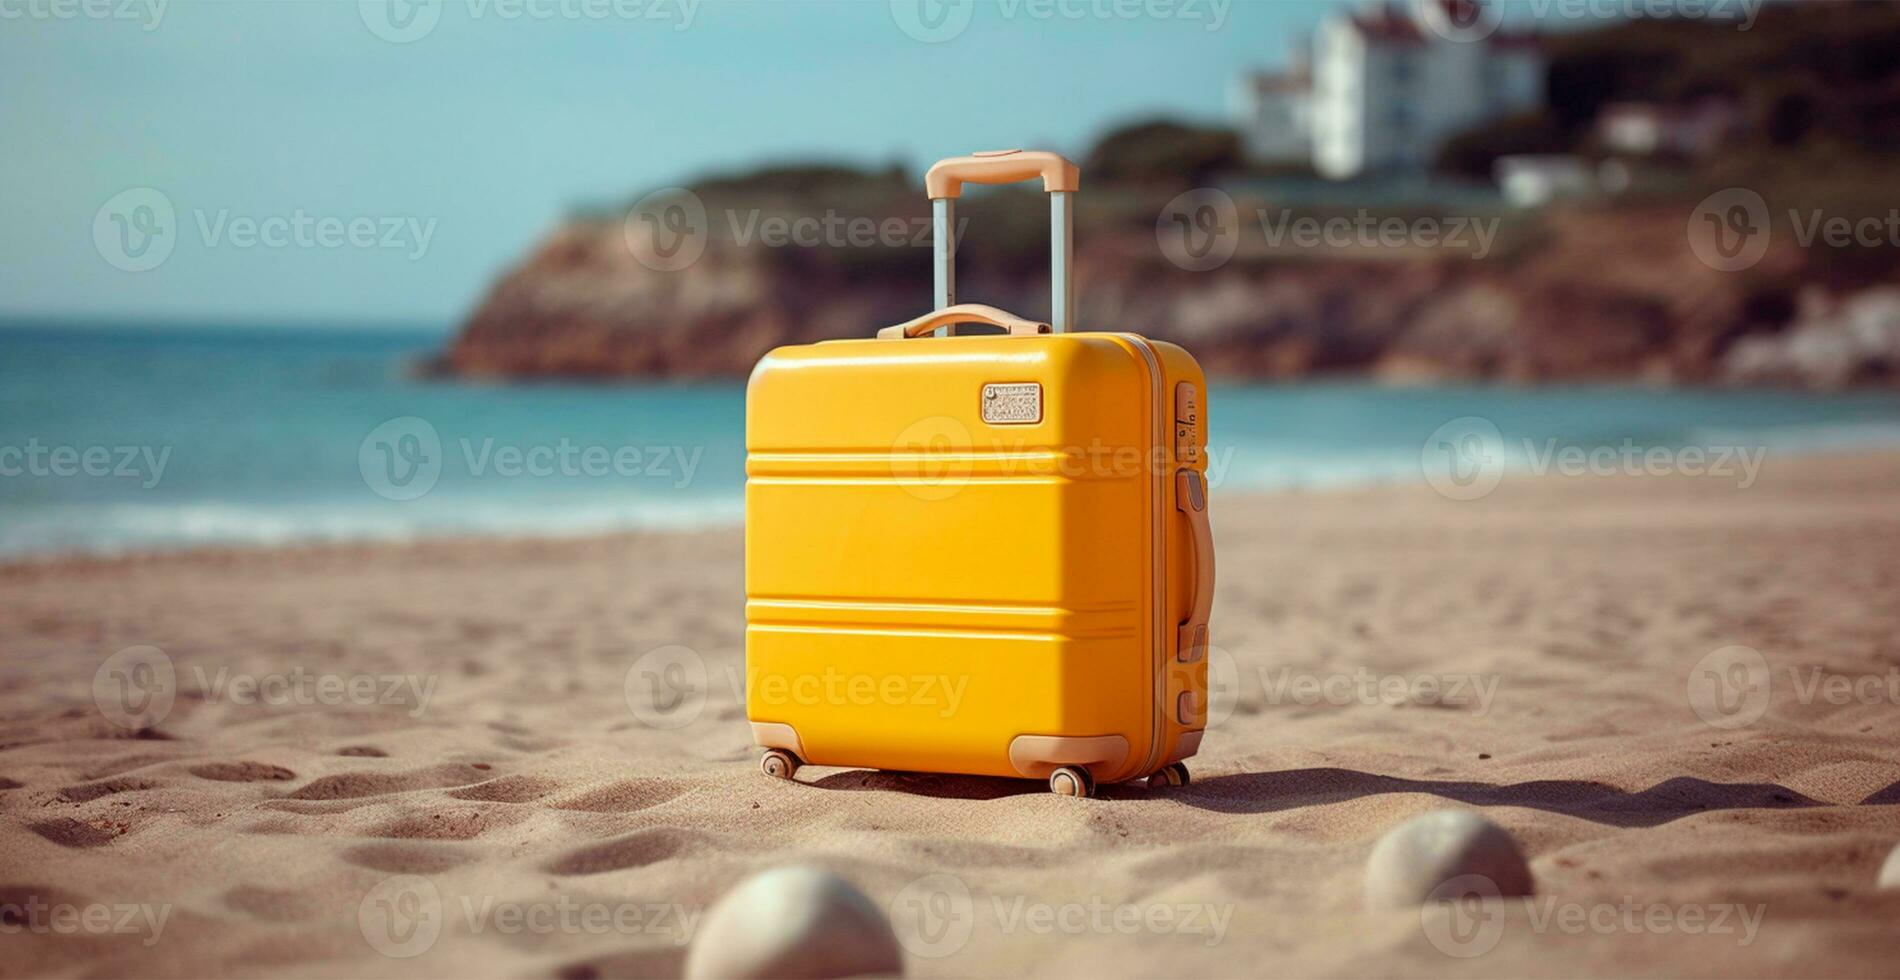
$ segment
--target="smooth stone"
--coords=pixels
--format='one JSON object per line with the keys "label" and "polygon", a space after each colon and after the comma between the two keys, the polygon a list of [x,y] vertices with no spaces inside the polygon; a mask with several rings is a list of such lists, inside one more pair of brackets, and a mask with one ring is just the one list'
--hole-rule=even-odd
{"label": "smooth stone", "polygon": [[698,929],[686,960],[685,975],[690,980],[725,978],[783,978],[789,980],[874,975],[901,976],[904,961],[886,913],[854,886],[836,875],[813,867],[792,866],[767,870],[743,880],[716,903]]}
{"label": "smooth stone", "polygon": [[1885,861],[1878,875],[1877,886],[1882,889],[1900,889],[1900,845],[1896,845]]}
{"label": "smooth stone", "polygon": [[1534,880],[1520,849],[1507,831],[1475,812],[1463,810],[1442,810],[1420,815],[1386,833],[1375,846],[1366,867],[1365,896],[1369,908],[1413,908],[1431,900],[1439,886],[1467,876],[1480,876],[1489,881],[1501,897],[1531,895],[1534,891]]}

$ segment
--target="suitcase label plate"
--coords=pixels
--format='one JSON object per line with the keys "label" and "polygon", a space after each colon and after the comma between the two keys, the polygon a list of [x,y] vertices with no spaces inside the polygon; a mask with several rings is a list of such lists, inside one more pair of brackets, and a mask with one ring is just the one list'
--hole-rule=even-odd
{"label": "suitcase label plate", "polygon": [[1042,386],[1038,383],[993,383],[982,386],[981,415],[983,422],[991,424],[1032,424],[1042,421]]}

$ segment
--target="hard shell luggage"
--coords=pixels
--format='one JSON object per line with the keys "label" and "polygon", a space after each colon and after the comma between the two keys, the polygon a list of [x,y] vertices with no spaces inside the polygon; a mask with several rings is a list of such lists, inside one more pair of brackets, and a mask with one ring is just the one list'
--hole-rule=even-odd
{"label": "hard shell luggage", "polygon": [[[1182,348],[1125,332],[1072,332],[1072,203],[1080,178],[1075,164],[1049,152],[1003,151],[941,161],[926,176],[935,228],[935,311],[870,338],[783,347],[769,352],[752,372],[747,391],[746,580],[746,708],[765,773],[790,779],[800,764],[1046,779],[1058,794],[1091,796],[1096,785],[1149,777],[1151,785],[1180,785],[1204,734],[1207,703],[1207,623],[1215,574],[1205,488],[1206,386],[1201,368]],[[1052,203],[1052,322],[1033,322],[991,307],[954,302],[955,203],[964,183],[1008,183],[1039,178]],[[954,323],[1002,327],[1002,334],[955,335]]]}

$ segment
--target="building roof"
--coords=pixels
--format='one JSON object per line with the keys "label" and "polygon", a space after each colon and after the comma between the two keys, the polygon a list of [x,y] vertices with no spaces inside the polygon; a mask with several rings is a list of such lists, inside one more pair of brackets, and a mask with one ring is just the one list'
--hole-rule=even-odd
{"label": "building roof", "polygon": [[1541,35],[1530,31],[1510,32],[1501,30],[1489,37],[1487,41],[1493,48],[1509,50],[1532,51],[1542,51],[1544,44]]}
{"label": "building roof", "polygon": [[1292,71],[1280,72],[1261,71],[1249,73],[1246,77],[1247,84],[1258,94],[1295,94],[1309,92],[1312,87],[1312,78],[1309,71],[1301,69]]}
{"label": "building roof", "polygon": [[1663,123],[1680,123],[1698,121],[1716,117],[1726,117],[1738,114],[1739,110],[1733,100],[1712,96],[1685,102],[1658,103],[1654,102],[1618,102],[1605,104],[1599,110],[1598,121],[1619,120],[1639,120]]}
{"label": "building roof", "polygon": [[[1402,5],[1394,0],[1386,0],[1348,15],[1349,23],[1370,43],[1397,46],[1421,45],[1440,39],[1421,24],[1422,13],[1412,4]],[[1541,48],[1541,38],[1532,31],[1510,31],[1499,28],[1483,38],[1483,43],[1496,49],[1531,50]],[[1443,5],[1451,23],[1467,23],[1483,0],[1426,0]]]}
{"label": "building roof", "polygon": [[1352,26],[1369,41],[1402,44],[1423,44],[1426,38],[1417,21],[1413,16],[1403,12],[1394,4],[1387,3],[1348,15]]}

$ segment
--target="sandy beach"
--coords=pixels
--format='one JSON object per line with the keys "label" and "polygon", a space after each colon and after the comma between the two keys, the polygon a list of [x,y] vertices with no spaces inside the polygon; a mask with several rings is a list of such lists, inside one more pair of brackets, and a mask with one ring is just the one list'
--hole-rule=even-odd
{"label": "sandy beach", "polygon": [[[742,707],[741,539],[737,531],[553,541],[464,541],[43,562],[0,567],[0,896],[4,976],[420,976],[597,977],[678,975],[698,917],[750,871],[801,861],[839,872],[885,908],[948,896],[945,929],[899,924],[911,976],[1894,976],[1900,959],[1900,891],[1877,892],[1874,880],[1900,829],[1900,456],[1769,457],[1755,486],[1695,477],[1509,478],[1485,499],[1458,503],[1422,487],[1214,499],[1221,578],[1212,626],[1224,685],[1189,788],[1110,787],[1099,800],[1060,799],[1027,782],[806,768],[794,786],[759,774]],[[1433,808],[1474,808],[1511,831],[1530,860],[1538,893],[1470,931],[1435,914],[1368,910],[1361,896],[1364,862],[1382,831]],[[647,653],[671,646],[696,694],[661,719],[629,707],[626,678]],[[1766,685],[1714,688],[1750,659],[1758,651]],[[134,697],[151,670],[172,671],[171,700]]]}

